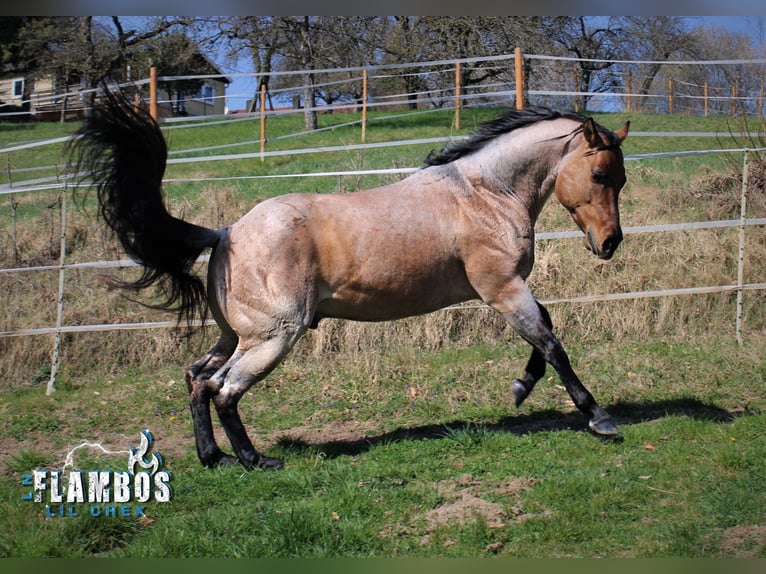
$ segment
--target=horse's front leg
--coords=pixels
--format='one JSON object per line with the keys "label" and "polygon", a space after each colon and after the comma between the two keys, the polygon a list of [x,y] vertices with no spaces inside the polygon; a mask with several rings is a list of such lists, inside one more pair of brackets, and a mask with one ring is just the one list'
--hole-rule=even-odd
{"label": "horse's front leg", "polygon": [[[526,367],[524,377],[514,380],[512,387],[516,407],[520,407],[523,402],[532,391],[538,381],[542,378],[545,373],[547,364],[545,358],[534,346],[531,355]],[[548,328],[552,331],[553,326],[548,310],[538,302],[538,306],[543,319]]]}
{"label": "horse's front leg", "polygon": [[211,382],[211,378],[226,362],[230,357],[236,345],[236,339],[221,337],[209,353],[189,367],[186,373],[186,381],[189,393],[190,408],[192,415],[196,447],[199,459],[204,466],[211,467],[221,464],[232,464],[238,460],[234,457],[226,454],[220,449],[215,441],[210,412],[210,404],[212,397],[218,390],[218,385]]}
{"label": "horse's front leg", "polygon": [[[620,432],[608,412],[599,406],[592,395],[579,379],[572,368],[567,354],[560,342],[553,334],[547,314],[534,298],[525,282],[520,277],[513,280],[488,302],[496,309],[501,312],[519,334],[529,343],[544,361],[550,364],[556,371],[577,408],[589,418],[589,428],[599,435],[614,436]],[[525,379],[530,381],[542,371],[539,359],[533,354],[530,360],[533,373],[527,372]],[[532,390],[523,381],[524,390]]]}

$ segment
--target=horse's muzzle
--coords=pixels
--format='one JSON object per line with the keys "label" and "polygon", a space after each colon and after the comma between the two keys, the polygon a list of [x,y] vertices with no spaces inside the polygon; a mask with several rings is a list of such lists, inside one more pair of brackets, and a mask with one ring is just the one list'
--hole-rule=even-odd
{"label": "horse's muzzle", "polygon": [[593,235],[590,231],[586,234],[586,242],[587,246],[595,255],[604,260],[608,260],[612,258],[623,238],[621,230],[618,228],[614,234],[608,236],[599,244]]}

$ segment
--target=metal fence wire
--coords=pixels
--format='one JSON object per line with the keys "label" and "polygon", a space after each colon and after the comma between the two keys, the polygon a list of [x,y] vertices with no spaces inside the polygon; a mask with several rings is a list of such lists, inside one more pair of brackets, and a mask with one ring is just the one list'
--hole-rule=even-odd
{"label": "metal fence wire", "polygon": [[[9,184],[0,185],[0,196],[44,192],[58,192],[60,241],[59,262],[55,265],[35,265],[0,268],[0,274],[58,273],[58,296],[52,304],[56,307],[55,324],[0,332],[0,338],[54,335],[48,393],[54,389],[62,335],[104,331],[147,329],[167,329],[176,327],[177,322],[164,320],[130,323],[111,323],[67,325],[63,323],[64,314],[66,273],[83,269],[110,269],[136,266],[135,262],[125,259],[67,263],[67,196],[73,186],[66,174],[49,178],[21,179],[26,173],[38,168],[13,170],[8,159]],[[740,217],[736,219],[637,226],[622,228],[625,235],[727,228],[738,228],[737,273],[729,284],[692,286],[680,288],[610,293],[541,300],[543,304],[581,303],[733,292],[737,295],[735,325],[736,338],[741,344],[743,327],[742,309],[745,292],[766,289],[766,282],[744,282],[744,264],[747,245],[745,232],[748,227],[766,225],[766,218],[746,218],[748,163],[754,152],[764,152],[766,148],[737,148],[636,154],[624,156],[627,162],[640,162],[656,158],[683,157],[704,154],[742,154],[742,187],[740,201]],[[376,147],[421,144],[442,144],[460,137],[431,138],[280,151],[264,151],[231,154],[225,153],[213,156],[195,154],[242,144],[225,144],[180,152],[171,152],[168,164],[212,162],[302,154],[320,154],[332,152],[370,149]],[[340,170],[298,174],[248,175],[228,178],[166,179],[166,183],[182,181],[215,181],[251,179],[407,174],[416,171],[416,166],[390,169]],[[62,143],[69,138],[57,138],[40,142],[19,143],[0,149],[9,158],[13,152]],[[537,232],[537,242],[565,240],[583,235],[578,231]],[[719,134],[684,133],[631,133],[631,137],[654,136],[714,136]],[[163,122],[163,130],[202,125],[194,121],[180,124],[168,120]],[[480,306],[479,301],[445,308],[443,312]],[[507,99],[510,93],[504,85],[493,96]],[[223,118],[219,121],[252,121],[252,117],[240,118]],[[429,66],[454,64],[457,60],[446,60]],[[429,113],[420,109],[409,114]],[[465,101],[471,101],[470,94],[465,94]],[[489,95],[486,91],[481,97],[486,99]],[[188,157],[172,157],[181,153]],[[407,94],[399,100],[407,101]]]}

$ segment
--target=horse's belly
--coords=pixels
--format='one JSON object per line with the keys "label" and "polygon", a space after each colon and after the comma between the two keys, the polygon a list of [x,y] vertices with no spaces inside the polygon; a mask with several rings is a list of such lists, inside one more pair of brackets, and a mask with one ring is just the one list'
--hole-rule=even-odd
{"label": "horse's belly", "polygon": [[392,269],[380,276],[369,275],[353,278],[332,289],[328,286],[321,290],[317,311],[317,318],[330,317],[362,321],[381,321],[397,319],[431,312],[456,303],[477,297],[475,293],[465,277],[464,271],[456,268],[430,274],[426,268],[410,274]]}

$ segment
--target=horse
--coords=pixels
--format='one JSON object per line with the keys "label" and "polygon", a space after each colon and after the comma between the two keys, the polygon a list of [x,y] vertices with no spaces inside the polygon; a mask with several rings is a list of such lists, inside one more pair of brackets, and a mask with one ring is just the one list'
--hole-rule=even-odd
{"label": "horse", "polygon": [[[239,416],[238,403],[247,390],[263,379],[281,362],[299,338],[325,318],[339,318],[357,321],[387,321],[431,312],[477,298],[501,314],[532,349],[524,374],[509,385],[518,409],[551,364],[595,435],[618,436],[618,426],[578,378],[562,345],[554,334],[550,314],[533,296],[526,282],[534,261],[534,225],[547,199],[554,193],[583,233],[586,247],[601,259],[611,259],[622,239],[618,203],[619,192],[626,182],[621,145],[628,134],[630,121],[614,133],[584,115],[539,107],[508,111],[482,125],[467,139],[428,154],[422,168],[398,182],[351,193],[285,194],[260,202],[238,221],[217,230],[172,217],[165,206],[162,185],[168,150],[157,121],[122,95],[105,89],[99,105],[69,142],[72,165],[96,186],[100,214],[132,258],[142,266],[142,277],[120,285],[133,291],[157,286],[163,295],[161,307],[177,312],[179,321],[211,313],[221,333],[211,350],[185,371],[197,453],[203,466],[240,463],[247,469],[281,469],[285,462],[256,451]],[[215,440],[211,418],[211,402],[234,451],[233,456],[221,450]],[[205,249],[210,249],[206,284],[191,268]]]}

